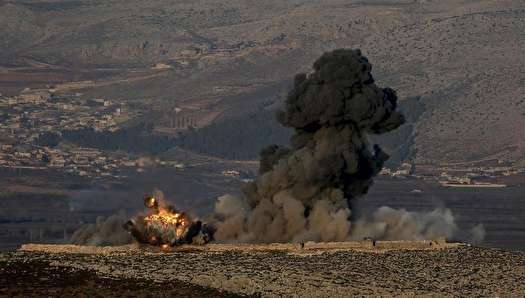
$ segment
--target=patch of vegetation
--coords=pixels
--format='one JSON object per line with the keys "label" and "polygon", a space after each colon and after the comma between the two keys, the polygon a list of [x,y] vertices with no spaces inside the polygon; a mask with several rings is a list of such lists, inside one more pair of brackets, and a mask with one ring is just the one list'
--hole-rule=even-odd
{"label": "patch of vegetation", "polygon": [[257,158],[260,151],[267,146],[273,144],[283,145],[288,143],[292,130],[282,127],[275,118],[274,111],[264,110],[262,111],[231,119],[215,123],[201,129],[191,131],[180,138],[177,142],[181,147],[201,153],[231,159],[252,159]]}
{"label": "patch of vegetation", "polygon": [[420,97],[412,97],[404,100],[399,103],[399,108],[406,118],[406,123],[401,126],[397,129],[388,133],[380,135],[371,135],[370,138],[371,142],[379,144],[390,156],[390,158],[385,164],[386,166],[391,168],[399,166],[403,162],[411,158],[415,153],[413,148],[415,133],[415,125],[418,120],[425,110],[425,108]]}
{"label": "patch of vegetation", "polygon": [[214,123],[206,127],[198,129],[191,129],[185,133],[175,136],[156,135],[152,133],[153,126],[144,122],[113,132],[100,132],[90,128],[75,130],[65,130],[60,133],[43,133],[36,142],[40,145],[54,147],[65,141],[84,147],[89,147],[113,151],[123,151],[138,154],[146,153],[153,155],[158,155],[176,146],[203,154],[229,159],[257,159],[260,150],[271,144],[287,144],[290,136],[290,131],[279,124],[275,118],[274,111],[262,110],[251,114]]}
{"label": "patch of vegetation", "polygon": [[42,12],[57,11],[61,11],[70,10],[86,6],[92,5],[92,3],[85,3],[85,1],[81,1],[69,0],[71,1],[66,1],[44,2],[26,2],[18,3],[34,11]]}

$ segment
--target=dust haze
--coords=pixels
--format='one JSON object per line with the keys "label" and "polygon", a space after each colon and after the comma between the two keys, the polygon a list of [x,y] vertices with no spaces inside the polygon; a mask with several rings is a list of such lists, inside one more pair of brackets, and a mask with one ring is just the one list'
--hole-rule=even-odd
{"label": "dust haze", "polygon": [[283,125],[294,129],[290,148],[274,145],[261,151],[260,176],[244,188],[244,197],[224,196],[218,199],[216,206],[217,222],[217,232],[215,236],[218,241],[258,242],[337,241],[367,237],[382,239],[414,239],[452,237],[457,233],[457,228],[450,210],[438,210],[428,213],[411,213],[386,207],[378,209],[370,219],[361,218],[352,223],[351,199],[364,195],[373,184],[373,180],[389,157],[378,145],[369,145],[368,134],[380,134],[394,130],[405,122],[404,116],[397,111],[397,98],[395,90],[377,87],[371,72],[372,66],[359,50],[339,49],[322,55],[314,64],[312,73],[296,75],[293,88],[289,93],[283,110],[278,112],[277,119]]}
{"label": "dust haze", "polygon": [[126,213],[122,212],[105,218],[103,217],[97,217],[96,223],[85,225],[80,228],[72,235],[71,242],[75,244],[84,245],[104,246],[121,245],[130,243],[132,239],[130,234],[123,229],[123,225],[127,219]]}
{"label": "dust haze", "polygon": [[[394,130],[405,122],[405,118],[397,109],[397,97],[394,89],[377,87],[371,72],[372,66],[359,49],[339,49],[322,55],[313,65],[313,72],[296,74],[293,87],[288,95],[283,109],[277,113],[277,120],[284,126],[294,129],[290,147],[273,145],[261,151],[260,174],[254,181],[246,184],[241,197],[226,195],[218,198],[211,221],[216,229],[214,237],[218,242],[263,242],[340,241],[370,237],[375,239],[404,240],[446,238],[462,238],[477,242],[483,239],[484,231],[481,225],[468,232],[460,231],[450,210],[441,208],[430,212],[411,212],[384,207],[379,208],[372,215],[355,218],[351,209],[352,199],[365,195],[389,156],[377,145],[369,144],[368,135],[385,133]],[[130,242],[121,226],[124,221],[120,216],[112,216],[104,221],[82,228],[73,235],[73,242],[79,244],[105,244]],[[164,200],[162,193],[156,193],[160,200]]]}

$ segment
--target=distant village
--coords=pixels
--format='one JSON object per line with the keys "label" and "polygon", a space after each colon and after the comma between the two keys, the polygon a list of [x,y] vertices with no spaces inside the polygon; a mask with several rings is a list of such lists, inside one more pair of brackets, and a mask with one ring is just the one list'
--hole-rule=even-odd
{"label": "distant village", "polygon": [[110,154],[93,148],[80,148],[72,145],[58,146],[54,148],[36,145],[36,141],[43,133],[59,133],[64,130],[73,130],[85,128],[91,128],[97,131],[115,131],[119,129],[119,124],[135,116],[133,112],[127,109],[125,104],[99,98],[87,99],[82,99],[80,94],[55,95],[51,87],[49,90],[24,90],[20,95],[12,97],[0,96],[0,131],[2,138],[0,142],[0,169],[15,171],[19,170],[60,169],[67,173],[96,178],[109,177],[118,178],[119,168],[136,166],[136,162],[123,155]]}
{"label": "distant village", "polygon": [[[436,181],[444,187],[461,187],[484,188],[497,188],[509,186],[503,181],[510,181],[513,183],[522,183],[525,179],[525,169],[519,169],[506,162],[494,160],[492,165],[467,165],[463,164],[459,165],[437,166],[416,165],[409,163],[403,163],[396,169],[383,168],[379,175],[381,175],[399,178],[407,178],[411,177],[426,180]],[[507,177],[518,177],[518,179],[504,179]]]}
{"label": "distant village", "polygon": [[[0,171],[47,170],[55,170],[70,174],[94,179],[113,178],[117,179],[122,178],[126,169],[142,173],[146,167],[154,165],[162,167],[169,167],[179,170],[185,169],[189,164],[178,161],[169,161],[153,158],[143,157],[91,148],[80,147],[74,144],[60,144],[54,147],[39,145],[38,140],[44,133],[60,133],[65,130],[70,131],[89,128],[99,132],[109,131],[114,132],[122,128],[122,124],[132,119],[139,117],[139,113],[127,107],[125,103],[99,98],[84,99],[80,93],[55,95],[53,87],[45,90],[24,90],[19,96],[8,97],[0,95]],[[221,175],[240,179],[245,176],[234,170],[221,172]],[[202,157],[198,160],[190,159],[198,163],[210,163],[209,158]],[[192,124],[190,117],[183,117],[184,125]]]}
{"label": "distant village", "polygon": [[[51,87],[47,89],[25,90],[17,96],[9,97],[0,95],[0,170],[6,171],[55,169],[70,174],[92,178],[119,178],[123,169],[133,169],[140,172],[148,161],[125,154],[121,154],[90,148],[84,148],[69,144],[61,144],[55,147],[40,146],[37,141],[43,133],[60,133],[65,130],[75,130],[89,128],[101,132],[108,131],[113,132],[119,130],[121,124],[138,116],[137,112],[127,108],[126,103],[100,98],[84,99],[80,93],[57,95]],[[517,169],[510,164],[495,160],[492,165],[453,165],[440,167],[415,165],[405,162],[395,169],[384,168],[379,174],[399,178],[417,178],[436,181],[446,187],[506,187],[504,183],[494,182],[496,177],[525,176],[525,169]],[[186,164],[179,162],[154,160],[159,165],[183,169]],[[242,178],[236,170],[227,170],[220,173],[225,176]]]}

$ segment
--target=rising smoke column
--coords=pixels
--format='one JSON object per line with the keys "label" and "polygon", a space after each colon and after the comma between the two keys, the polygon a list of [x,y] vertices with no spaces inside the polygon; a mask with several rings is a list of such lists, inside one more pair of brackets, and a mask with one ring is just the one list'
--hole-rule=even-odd
{"label": "rising smoke column", "polygon": [[389,88],[378,88],[371,74],[371,65],[359,50],[341,49],[326,53],[316,61],[310,74],[299,74],[295,77],[293,89],[289,93],[283,110],[278,113],[277,119],[283,125],[294,129],[290,148],[273,145],[261,152],[260,176],[243,189],[244,197],[222,196],[216,204],[217,222],[216,239],[220,241],[263,242],[279,242],[313,240],[320,241],[344,240],[348,238],[350,227],[350,211],[349,204],[352,199],[366,193],[373,182],[373,178],[381,169],[388,156],[375,144],[371,150],[366,134],[379,134],[395,129],[404,123],[404,117],[396,111],[397,99],[395,91]]}

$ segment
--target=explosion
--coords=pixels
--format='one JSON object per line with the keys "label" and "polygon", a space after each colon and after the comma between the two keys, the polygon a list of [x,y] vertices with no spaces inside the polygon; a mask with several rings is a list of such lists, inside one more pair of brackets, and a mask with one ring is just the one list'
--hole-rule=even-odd
{"label": "explosion", "polygon": [[350,232],[351,200],[366,193],[389,156],[375,144],[372,151],[366,134],[381,134],[395,129],[405,122],[403,115],[397,111],[397,96],[393,89],[376,87],[371,71],[372,66],[359,50],[339,49],[322,55],[313,65],[313,72],[309,74],[299,74],[295,77],[294,86],[289,93],[283,109],[276,116],[281,125],[295,129],[290,148],[273,145],[261,152],[260,176],[245,188],[243,198],[228,196],[221,197],[216,205],[217,221],[216,239],[223,241],[248,242],[282,242],[312,240],[317,241],[342,241],[347,239]]}
{"label": "explosion", "polygon": [[166,204],[153,196],[149,196],[144,199],[144,205],[150,210],[150,214],[143,216],[136,216],[124,224],[124,229],[131,233],[135,240],[143,244],[158,246],[165,249],[176,245],[194,243],[207,243],[213,238],[209,228],[200,221],[194,221],[186,214],[177,210],[172,206]]}
{"label": "explosion", "polygon": [[[273,145],[261,152],[260,176],[243,189],[244,197],[223,196],[217,201],[214,225],[217,229],[214,237],[220,241],[248,242],[333,241],[348,240],[350,231],[350,204],[351,199],[365,194],[388,157],[376,144],[371,151],[366,134],[378,134],[390,131],[404,123],[404,117],[397,110],[397,98],[394,89],[377,87],[371,74],[371,65],[359,50],[342,49],[326,53],[313,64],[314,73],[308,74],[298,74],[295,78],[293,89],[289,92],[283,111],[278,112],[277,119],[282,125],[293,128],[295,132],[291,140],[291,148]],[[156,212],[153,214],[130,221],[126,227],[139,242],[153,245],[190,243],[193,236],[201,230],[201,222],[192,223],[184,214],[169,208],[162,208],[155,199],[146,198],[145,205]]]}
{"label": "explosion", "polygon": [[[244,197],[225,195],[217,200],[211,226],[192,220],[189,216],[164,203],[158,196],[145,197],[144,204],[152,212],[145,216],[136,216],[123,226],[140,243],[158,246],[165,248],[186,243],[206,243],[215,239],[220,242],[255,242],[259,243],[317,241],[343,241],[365,237],[384,239],[418,239],[455,236],[458,229],[450,210],[439,210],[429,213],[421,213],[396,210],[387,207],[378,209],[371,220],[367,218],[355,218],[351,210],[352,200],[366,193],[389,156],[377,145],[370,146],[367,134],[381,134],[395,129],[404,123],[405,118],[397,109],[397,98],[395,90],[377,87],[371,72],[372,66],[359,50],[339,49],[322,55],[314,64],[312,73],[297,75],[282,111],[277,114],[278,121],[283,125],[294,129],[290,147],[273,145],[261,151],[260,175],[243,189]],[[87,228],[76,237],[87,242],[98,238],[97,228]],[[481,239],[483,235],[482,225],[474,229],[473,235]]]}

